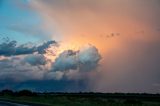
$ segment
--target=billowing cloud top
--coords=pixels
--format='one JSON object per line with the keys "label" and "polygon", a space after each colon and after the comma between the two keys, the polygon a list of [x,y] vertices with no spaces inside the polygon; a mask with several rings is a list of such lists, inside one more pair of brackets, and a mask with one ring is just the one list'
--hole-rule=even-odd
{"label": "billowing cloud top", "polygon": [[77,51],[69,50],[67,50],[63,52],[59,55],[59,58],[58,56],[53,64],[53,71],[62,71],[73,70],[86,71],[95,70],[97,66],[99,61],[101,58],[100,54],[98,52],[97,48],[95,48],[95,47],[91,45],[88,45],[84,47]]}
{"label": "billowing cloud top", "polygon": [[[91,45],[87,45],[76,51],[72,50],[66,50],[59,54],[52,56],[57,56],[55,60],[49,59],[51,58],[46,57],[48,50],[49,49],[53,50],[54,47],[58,48],[62,48],[61,47],[57,42],[53,41],[49,41],[42,44],[38,46],[26,44],[19,45],[18,46],[16,41],[12,41],[8,40],[6,42],[2,42],[0,45],[0,65],[1,69],[0,76],[0,81],[3,81],[8,80],[14,82],[24,82],[32,80],[38,81],[41,80],[63,80],[63,79],[68,77],[70,79],[71,70],[76,72],[73,74],[80,75],[80,73],[83,73],[96,70],[97,67],[101,58],[97,48]],[[80,78],[83,79],[83,77]]]}

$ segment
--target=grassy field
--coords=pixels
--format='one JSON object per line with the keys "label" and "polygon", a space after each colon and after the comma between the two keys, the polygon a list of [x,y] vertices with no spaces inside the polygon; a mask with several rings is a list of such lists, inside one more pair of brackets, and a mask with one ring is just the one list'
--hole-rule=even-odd
{"label": "grassy field", "polygon": [[40,93],[39,94],[31,95],[10,95],[1,95],[0,98],[6,99],[8,100],[15,101],[21,103],[34,103],[43,104],[47,106],[160,106],[160,95],[141,94],[111,94],[93,93]]}

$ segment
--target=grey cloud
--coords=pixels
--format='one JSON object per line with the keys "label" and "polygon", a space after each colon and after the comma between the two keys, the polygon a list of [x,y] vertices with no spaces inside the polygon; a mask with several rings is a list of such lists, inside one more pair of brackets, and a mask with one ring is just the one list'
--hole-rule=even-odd
{"label": "grey cloud", "polygon": [[97,48],[93,46],[89,45],[89,46],[83,48],[79,51],[78,56],[80,64],[79,65],[80,70],[83,70],[87,71],[95,69],[97,67],[99,60],[100,62],[101,57],[99,53]]}
{"label": "grey cloud", "polygon": [[44,78],[47,80],[54,80],[52,79],[56,80],[60,80],[64,77],[64,73],[60,71],[55,71],[57,72],[49,72],[45,74]]}
{"label": "grey cloud", "polygon": [[7,80],[9,81],[22,82],[30,80],[41,80],[50,79],[58,80],[62,78],[61,74],[57,73],[59,72],[54,72],[50,73],[50,71],[47,65],[50,61],[47,60],[44,56],[45,50],[50,47],[50,46],[55,44],[56,47],[57,45],[58,44],[54,41],[49,41],[37,46],[35,45],[25,44],[21,45],[17,45],[17,42],[15,41],[11,41],[7,38],[6,37],[0,45],[0,58],[1,56],[0,65],[0,69],[1,67],[0,74],[0,82],[3,81]]}
{"label": "grey cloud", "polygon": [[[29,54],[32,52],[27,52],[28,53],[27,55],[19,55],[26,53],[23,49],[21,51],[22,45],[17,47],[16,45],[16,41],[9,41],[9,42],[1,44],[1,49],[3,50],[4,48],[9,47],[5,50],[9,50],[7,51],[3,52],[1,51],[1,55],[5,54],[2,59],[1,57],[0,64],[0,69],[1,67],[0,74],[0,82],[6,81],[20,82],[24,82],[32,80],[36,81],[39,80],[62,80],[64,79],[69,80],[82,79],[87,77],[82,73],[87,71],[88,73],[92,70],[96,69],[98,65],[98,63],[101,57],[99,53],[98,52],[97,48],[91,45],[88,45],[84,47],[77,51],[69,50],[62,52],[57,58],[54,63],[53,63],[45,58],[43,54],[46,51],[42,51],[40,50],[45,50],[48,46],[49,45],[55,43],[52,41],[48,42],[41,45],[36,48],[32,47],[31,46],[30,50],[38,53]],[[12,52],[12,54],[8,54],[7,55],[8,51]],[[18,55],[16,51],[16,50],[19,50]],[[33,51],[31,48],[34,48]],[[50,64],[52,64],[51,68]],[[15,56],[10,56],[13,55]],[[68,71],[71,70],[73,71]],[[79,78],[74,78],[77,77]]]}
{"label": "grey cloud", "polygon": [[56,58],[55,62],[53,64],[53,70],[56,71],[63,71],[72,69],[76,70],[78,67],[77,53],[79,53],[77,51],[67,50],[68,51],[64,51],[64,52],[60,54],[58,58]]}
{"label": "grey cloud", "polygon": [[63,78],[63,73],[61,72],[51,72],[47,66],[47,62],[43,56],[44,55],[38,54],[34,54],[26,57],[13,57],[1,60],[0,63],[0,69],[1,67],[0,74],[0,82],[6,81],[19,82],[23,82],[31,80],[59,80]]}
{"label": "grey cloud", "polygon": [[29,46],[26,44],[20,45],[18,46],[16,41],[8,41],[10,40],[7,41],[0,44],[0,56],[9,56],[20,55],[31,54],[35,52],[38,52],[40,54],[44,54],[46,49],[50,47],[50,45],[54,44],[58,44],[54,41],[49,41],[45,43],[41,44],[43,45],[35,46]]}
{"label": "grey cloud", "polygon": [[29,63],[29,64],[34,66],[35,65],[45,65],[47,62],[46,58],[42,55],[40,54],[32,54],[34,55],[30,55],[26,57],[25,57],[24,61],[28,63]]}
{"label": "grey cloud", "polygon": [[47,49],[50,45],[55,44],[56,47],[57,45],[56,41],[48,41],[48,42],[41,44],[43,45],[38,46],[36,50],[37,50],[39,54],[44,54],[45,53],[45,49]]}
{"label": "grey cloud", "polygon": [[30,79],[34,78],[32,77],[34,76],[35,79],[35,76],[33,75],[37,75],[38,73],[35,74],[34,71],[35,73],[38,67],[32,67],[28,64],[27,64],[23,61],[22,61],[23,59],[19,57],[20,58],[16,57],[18,58],[13,58],[2,60],[0,62],[1,71],[0,72],[0,81],[7,80],[18,81],[22,81]]}
{"label": "grey cloud", "polygon": [[[43,59],[43,55],[39,54],[35,54],[25,57],[13,57],[6,59],[1,60],[0,63],[0,69],[1,67],[0,74],[0,83],[5,81],[8,82],[12,82],[17,83],[29,81],[38,81],[51,80],[53,81],[58,80],[62,80],[68,78],[69,80],[73,80],[76,78],[69,78],[73,75],[68,75],[69,73],[68,74],[62,71],[51,71],[49,67],[48,69],[48,62],[50,62],[51,61],[46,61],[44,57]],[[85,77],[80,77],[81,79]]]}
{"label": "grey cloud", "polygon": [[86,47],[82,48],[78,51],[69,50],[65,51],[64,52],[60,54],[58,58],[56,58],[55,63],[54,61],[52,68],[53,66],[53,71],[60,71],[75,70],[84,71],[88,71],[96,69],[97,65],[98,67],[98,62],[100,61],[101,57],[96,47],[95,47],[91,45],[87,45]]}
{"label": "grey cloud", "polygon": [[51,92],[74,92],[85,91],[89,91],[88,88],[88,84],[86,80],[81,80],[77,82],[78,81],[68,80],[46,80],[36,81],[30,80],[32,81],[22,82],[17,82],[19,83],[14,82],[10,82],[4,81],[6,82],[0,82],[1,88],[0,86],[0,90],[7,89],[20,90],[27,89],[38,92],[42,92],[46,91]]}
{"label": "grey cloud", "polygon": [[[13,48],[11,49],[14,49],[15,52],[10,52],[12,56],[13,55],[20,55],[27,54],[31,54],[37,51],[35,50],[38,48],[34,47],[28,47],[24,44],[25,45],[16,46]],[[7,49],[6,48],[6,50],[7,50]],[[12,55],[12,53],[13,53],[13,54]]]}

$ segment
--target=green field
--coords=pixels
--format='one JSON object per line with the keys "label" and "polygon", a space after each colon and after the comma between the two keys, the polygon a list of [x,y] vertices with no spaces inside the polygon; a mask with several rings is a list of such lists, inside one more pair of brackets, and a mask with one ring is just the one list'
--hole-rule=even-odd
{"label": "green field", "polygon": [[20,94],[16,93],[14,94],[1,94],[0,98],[7,100],[14,101],[20,103],[34,103],[43,104],[47,106],[160,106],[160,95],[146,94],[131,94],[113,93],[115,94],[107,93],[44,93],[24,94]]}

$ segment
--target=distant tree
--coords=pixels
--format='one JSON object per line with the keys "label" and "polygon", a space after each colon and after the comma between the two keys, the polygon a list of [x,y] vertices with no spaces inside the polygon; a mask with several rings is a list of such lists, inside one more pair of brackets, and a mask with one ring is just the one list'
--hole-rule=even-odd
{"label": "distant tree", "polygon": [[27,90],[22,90],[18,92],[17,91],[17,96],[36,96],[38,94],[31,92],[33,91]]}
{"label": "distant tree", "polygon": [[6,89],[1,91],[1,95],[4,95],[2,96],[6,95],[13,96],[14,94],[14,92],[12,90]]}

